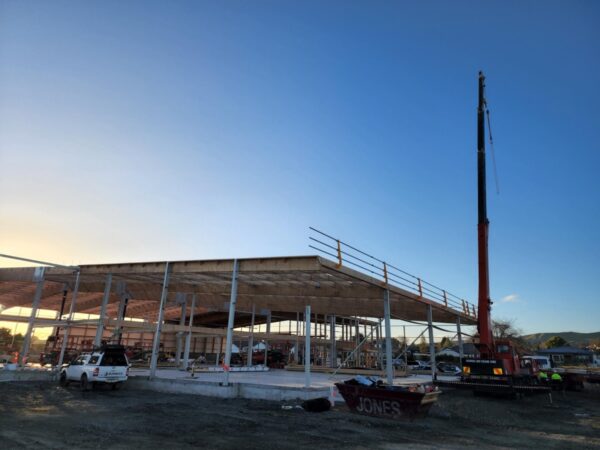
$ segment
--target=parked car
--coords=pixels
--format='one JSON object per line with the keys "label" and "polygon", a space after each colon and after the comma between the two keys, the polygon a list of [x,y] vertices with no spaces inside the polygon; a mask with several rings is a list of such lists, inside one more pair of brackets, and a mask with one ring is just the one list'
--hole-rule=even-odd
{"label": "parked car", "polygon": [[393,365],[395,369],[401,370],[405,370],[406,368],[406,362],[404,358],[405,357],[398,357],[394,359],[393,360]]}
{"label": "parked car", "polygon": [[441,362],[436,365],[439,373],[451,375],[457,375],[461,373],[461,369],[460,368],[453,364],[444,362]]}
{"label": "parked car", "polygon": [[431,371],[431,364],[429,363],[422,363],[422,364],[419,370],[426,371]]}
{"label": "parked car", "polygon": [[120,345],[106,345],[99,350],[91,353],[84,353],[79,356],[68,364],[64,365],[61,369],[59,381],[62,386],[66,386],[71,382],[79,382],[82,390],[85,391],[99,384],[105,384],[110,385],[112,389],[118,389],[121,384],[128,379],[129,363],[125,354],[125,348]]}
{"label": "parked car", "polygon": [[409,369],[414,370],[424,371],[427,370],[431,370],[431,366],[430,363],[423,361],[419,360],[415,360],[413,361],[409,361],[408,364]]}

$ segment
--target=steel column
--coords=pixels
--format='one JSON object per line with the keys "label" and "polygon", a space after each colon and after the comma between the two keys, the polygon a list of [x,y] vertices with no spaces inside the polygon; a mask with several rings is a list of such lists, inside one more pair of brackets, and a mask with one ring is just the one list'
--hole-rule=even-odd
{"label": "steel column", "polygon": [[164,310],[167,299],[171,266],[168,261],[166,264],[162,287],[161,296],[159,307],[157,322],[153,339],[153,343],[150,368],[150,379],[154,378],[156,374],[156,370],[160,345],[160,341],[162,326],[164,315]]}
{"label": "steel column", "polygon": [[[176,354],[175,361],[176,367],[180,368],[184,342],[183,341],[183,336],[184,332],[178,331],[176,334]],[[186,293],[179,293],[175,295],[181,303],[181,312],[179,324],[181,326],[185,325],[186,312],[187,302]]]}
{"label": "steel column", "polygon": [[63,339],[61,347],[61,351],[59,357],[58,363],[58,367],[62,366],[66,349],[68,339],[70,331],[70,323],[73,319],[73,315],[75,311],[75,307],[79,288],[80,280],[80,276],[81,272],[77,270],[76,275],[75,285],[73,289],[71,302],[69,312],[68,323],[63,334]]}
{"label": "steel column", "polygon": [[377,366],[381,369],[383,366],[382,362],[381,333],[380,334],[381,329],[380,325],[376,325],[376,332],[377,352],[377,362],[378,362]]}
{"label": "steel column", "polygon": [[432,318],[432,306],[427,304],[427,314],[429,334],[430,361],[432,374],[432,380],[437,380],[436,369],[435,346],[433,331]]}
{"label": "steel column", "polygon": [[32,307],[28,323],[28,327],[23,341],[21,350],[17,362],[19,366],[23,365],[29,353],[31,341],[31,337],[33,330],[36,317],[43,292],[45,267],[35,268],[34,280],[36,283],[36,290],[34,296]]}
{"label": "steel column", "polygon": [[113,341],[116,340],[120,344],[121,340],[123,323],[123,319],[124,319],[128,302],[128,295],[130,295],[126,293],[126,284],[123,282],[117,282],[117,290],[119,294],[120,298],[118,310],[117,315],[117,320],[115,328],[112,339]]}
{"label": "steel column", "polygon": [[[65,284],[63,291],[63,297],[62,295],[60,310],[57,316],[57,320],[62,320],[62,317],[64,313],[64,309],[67,297],[68,291],[68,284]],[[56,326],[54,342],[52,348],[55,349],[57,344],[60,332],[60,326]]]}
{"label": "steel column", "polygon": [[189,366],[189,356],[191,343],[192,333],[191,329],[193,324],[194,313],[197,295],[195,293],[192,297],[190,312],[190,316],[188,324],[190,328],[186,335],[185,342],[184,354],[183,369],[186,370]]}
{"label": "steel column", "polygon": [[295,364],[299,364],[299,341],[300,331],[299,327],[300,323],[299,316],[299,312],[297,312],[296,315],[296,343],[294,355]]}
{"label": "steel column", "polygon": [[307,388],[311,386],[311,369],[310,365],[311,339],[311,305],[306,305],[305,313],[306,325],[305,348],[304,355],[305,377],[305,387]]}
{"label": "steel column", "polygon": [[384,310],[385,332],[385,343],[386,358],[385,364],[387,381],[390,386],[393,385],[394,377],[392,356],[391,323],[390,294],[388,288],[384,292]]}
{"label": "steel column", "polygon": [[331,314],[330,319],[331,324],[330,327],[331,351],[331,367],[334,368],[337,366],[337,359],[336,336],[336,316]]}
{"label": "steel column", "polygon": [[462,371],[462,363],[464,356],[463,343],[461,329],[461,325],[460,316],[457,316],[457,329],[458,343],[459,349],[460,367]]}
{"label": "steel column", "polygon": [[229,369],[231,361],[231,355],[235,313],[237,298],[237,290],[239,262],[236,258],[233,263],[233,267],[229,311],[228,324],[226,340],[226,349],[224,364],[224,368],[225,376],[224,385],[228,385],[229,379]]}
{"label": "steel column", "polygon": [[270,310],[269,311],[267,317],[266,329],[267,337],[264,342],[265,347],[264,352],[264,365],[266,369],[268,366],[268,342],[267,338],[268,338],[271,331],[271,326],[272,314]]}
{"label": "steel column", "polygon": [[248,343],[247,356],[247,367],[251,367],[252,366],[253,348],[254,342],[253,340],[254,336],[255,314],[255,304],[252,305],[251,326],[250,335]]}
{"label": "steel column", "polygon": [[110,272],[106,277],[104,292],[101,306],[99,316],[97,328],[96,333],[93,344],[93,347],[100,347],[104,330],[104,321],[107,317],[106,316],[106,310],[110,297],[111,288],[112,282],[112,275]]}
{"label": "steel column", "polygon": [[[219,365],[222,348],[222,338],[220,335],[218,338],[218,345],[216,355],[216,366],[218,366]],[[213,336],[213,346],[214,344],[215,339]]]}
{"label": "steel column", "polygon": [[[359,322],[358,318],[355,317],[354,321],[354,325],[355,341],[356,347],[359,347],[359,345],[361,341],[359,334],[360,329],[359,326]],[[355,362],[357,367],[360,367],[361,359],[361,355],[360,348],[356,353],[356,357]]]}
{"label": "steel column", "polygon": [[408,369],[408,365],[407,361],[408,357],[407,355],[408,351],[408,344],[406,338],[406,327],[407,326],[403,325],[403,330],[404,350],[404,355],[405,367],[405,371],[409,370]]}

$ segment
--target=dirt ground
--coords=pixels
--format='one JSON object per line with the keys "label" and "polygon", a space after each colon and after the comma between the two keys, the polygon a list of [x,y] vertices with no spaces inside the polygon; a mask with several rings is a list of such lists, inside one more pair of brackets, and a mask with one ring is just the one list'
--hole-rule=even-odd
{"label": "dirt ground", "polygon": [[310,413],[299,410],[282,410],[279,403],[237,399],[225,400],[196,396],[165,394],[124,388],[118,391],[104,390],[80,392],[76,385],[65,389],[50,383],[36,382],[4,383],[0,384],[0,449],[62,448],[173,449],[198,447],[218,449],[370,448],[386,449],[399,448],[561,448],[600,448],[600,389],[555,395],[552,406],[546,396],[512,400],[475,397],[469,391],[445,391],[426,419],[410,423],[365,417],[353,414],[344,406],[336,406],[334,410],[322,413]]}

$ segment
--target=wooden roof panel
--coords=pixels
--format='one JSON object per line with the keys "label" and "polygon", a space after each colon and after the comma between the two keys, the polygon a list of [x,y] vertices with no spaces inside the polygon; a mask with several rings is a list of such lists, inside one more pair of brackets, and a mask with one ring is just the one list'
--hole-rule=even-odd
{"label": "wooden roof panel", "polygon": [[[435,322],[455,323],[459,315],[463,324],[475,324],[475,318],[430,299],[424,298],[393,285],[387,285],[383,281],[318,256],[241,259],[239,265],[237,311],[251,311],[253,306],[286,315],[303,311],[307,304],[315,314],[333,314],[345,316],[383,317],[383,295],[385,290],[389,288],[392,318],[426,321],[427,305],[432,305]],[[166,262],[89,265],[80,266],[80,284],[76,312],[99,313],[106,275],[113,274],[110,302],[108,309],[109,316],[116,314],[120,294],[130,297],[127,316],[153,317],[153,313],[157,314]],[[176,293],[196,294],[198,314],[226,310],[230,297],[233,260],[228,260],[180,261],[169,263],[170,272],[168,301],[175,302]],[[35,267],[12,269],[0,269],[0,303],[6,307],[30,305],[35,291],[34,275]],[[72,270],[61,268],[46,268],[42,307],[59,310],[64,285],[74,286],[75,276]],[[169,315],[177,316],[168,305]]]}

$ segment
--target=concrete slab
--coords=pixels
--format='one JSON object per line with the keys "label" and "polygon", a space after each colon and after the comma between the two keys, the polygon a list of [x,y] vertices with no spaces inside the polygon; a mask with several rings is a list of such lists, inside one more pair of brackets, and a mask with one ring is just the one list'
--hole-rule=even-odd
{"label": "concrete slab", "polygon": [[[344,402],[333,384],[353,377],[349,375],[333,375],[321,373],[311,373],[311,388],[304,388],[304,373],[273,369],[266,372],[229,372],[229,386],[222,385],[225,378],[223,373],[213,372],[196,372],[193,378],[190,373],[174,369],[158,369],[155,380],[149,380],[149,369],[131,369],[129,385],[134,388],[156,390],[161,392],[184,393],[224,398],[242,398],[281,401],[327,397],[337,402]],[[393,384],[406,385],[425,383],[431,380],[431,376],[421,375],[413,375],[408,377],[397,378]]]}

